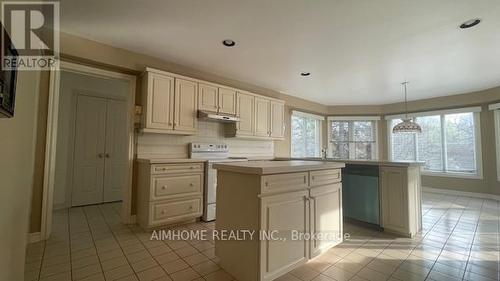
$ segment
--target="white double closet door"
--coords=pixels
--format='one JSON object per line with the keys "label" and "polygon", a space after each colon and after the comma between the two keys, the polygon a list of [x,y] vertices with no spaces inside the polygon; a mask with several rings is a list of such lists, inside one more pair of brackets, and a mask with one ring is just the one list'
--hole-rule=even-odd
{"label": "white double closet door", "polygon": [[72,206],[95,204],[122,200],[122,195],[125,189],[128,174],[127,167],[128,146],[127,129],[127,101],[83,95],[77,95],[75,130],[72,200]]}

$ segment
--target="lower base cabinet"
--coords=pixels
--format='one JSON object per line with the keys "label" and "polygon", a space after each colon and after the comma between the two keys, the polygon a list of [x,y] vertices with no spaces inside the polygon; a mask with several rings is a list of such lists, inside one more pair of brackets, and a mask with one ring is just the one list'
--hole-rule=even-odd
{"label": "lower base cabinet", "polygon": [[146,229],[193,220],[202,216],[203,191],[204,175],[204,163],[158,163],[152,164],[147,161],[141,161],[139,164],[139,171],[137,192],[138,196],[137,209],[137,219],[140,226]]}
{"label": "lower base cabinet", "polygon": [[412,237],[422,229],[422,223],[421,219],[422,215],[421,199],[420,166],[400,167],[384,167],[380,168],[380,186],[381,208],[381,225],[385,231],[390,232],[408,237]]}
{"label": "lower base cabinet", "polygon": [[268,175],[241,174],[227,171],[218,171],[217,215],[216,231],[232,231],[236,232],[244,230],[255,231],[254,238],[242,241],[215,240],[215,253],[220,259],[220,265],[239,281],[268,281],[273,280],[287,273],[334,246],[342,242],[342,186],[340,176],[340,169],[334,171],[330,170]]}

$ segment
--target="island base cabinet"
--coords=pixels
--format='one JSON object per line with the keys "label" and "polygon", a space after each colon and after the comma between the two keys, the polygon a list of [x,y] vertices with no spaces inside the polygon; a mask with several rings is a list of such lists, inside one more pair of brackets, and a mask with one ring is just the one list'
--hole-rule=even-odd
{"label": "island base cabinet", "polygon": [[308,259],[309,242],[302,238],[304,233],[309,233],[309,216],[308,191],[301,191],[265,197],[261,199],[261,231],[262,235],[269,235],[265,239],[261,239],[260,246],[261,259],[260,267],[261,276],[260,280],[272,280],[287,273],[298,265],[305,263]]}
{"label": "island base cabinet", "polygon": [[402,235],[408,237],[412,237],[421,230],[421,197],[420,176],[419,167],[381,167],[380,173],[381,217],[381,225],[385,231]]}
{"label": "island base cabinet", "polygon": [[[329,249],[342,241],[342,186],[339,175],[341,169],[336,169],[260,175],[256,174],[246,174],[218,169],[217,173],[218,181],[216,231],[240,231],[245,230],[254,231],[254,238],[245,241],[215,240],[215,253],[220,259],[220,266],[239,281],[270,281],[280,277],[305,263],[310,259]],[[310,237],[319,237],[324,231],[328,234],[333,232],[336,239],[316,241]],[[323,174],[323,181],[315,181]]]}
{"label": "island base cabinet", "polygon": [[312,258],[317,256],[334,246],[342,242],[343,238],[343,226],[342,203],[342,185],[339,183],[317,187],[311,189],[309,198],[310,206],[310,216],[311,234],[316,236],[311,239],[310,248],[310,257]]}

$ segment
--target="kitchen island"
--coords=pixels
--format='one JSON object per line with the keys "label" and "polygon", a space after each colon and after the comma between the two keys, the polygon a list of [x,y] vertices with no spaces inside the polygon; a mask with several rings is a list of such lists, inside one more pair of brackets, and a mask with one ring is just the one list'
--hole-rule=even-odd
{"label": "kitchen island", "polygon": [[[345,219],[358,221],[379,227],[385,231],[406,237],[412,237],[420,231],[422,226],[421,219],[422,215],[421,204],[421,168],[426,163],[417,161],[360,160],[347,160],[312,158],[304,158],[303,161],[317,161],[343,163],[347,166],[342,171],[343,193],[343,213]],[[279,161],[289,161],[289,158],[275,158]]]}
{"label": "kitchen island", "polygon": [[312,161],[251,161],[245,162],[213,164],[218,171],[217,213],[216,232],[243,233],[255,233],[252,237],[241,240],[235,239],[215,239],[215,253],[220,259],[220,266],[240,281],[269,281],[283,275],[341,242],[343,237],[341,168],[345,167],[343,163]]}

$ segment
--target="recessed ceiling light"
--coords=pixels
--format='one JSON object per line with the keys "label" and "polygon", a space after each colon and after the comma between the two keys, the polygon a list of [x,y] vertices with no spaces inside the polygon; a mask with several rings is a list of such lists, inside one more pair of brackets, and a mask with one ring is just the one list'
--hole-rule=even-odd
{"label": "recessed ceiling light", "polygon": [[302,76],[308,76],[312,73],[308,72],[303,72],[299,74]]}
{"label": "recessed ceiling light", "polygon": [[472,19],[465,22],[460,25],[460,28],[463,29],[467,29],[475,26],[481,22],[481,20],[477,18],[476,19]]}
{"label": "recessed ceiling light", "polygon": [[227,47],[231,47],[235,46],[236,42],[235,44],[235,41],[228,39],[226,39],[222,41],[223,45]]}

